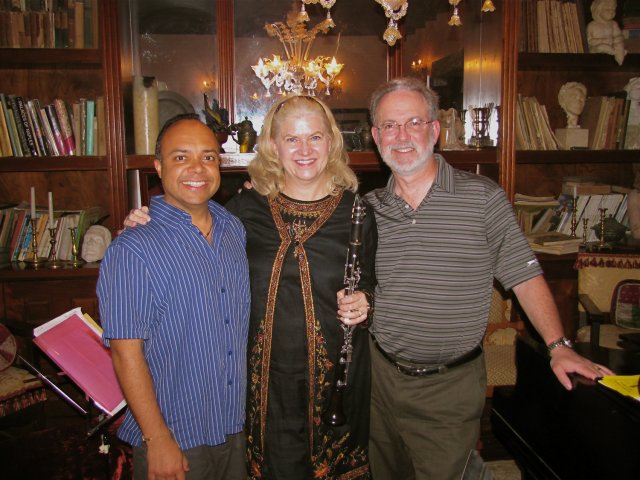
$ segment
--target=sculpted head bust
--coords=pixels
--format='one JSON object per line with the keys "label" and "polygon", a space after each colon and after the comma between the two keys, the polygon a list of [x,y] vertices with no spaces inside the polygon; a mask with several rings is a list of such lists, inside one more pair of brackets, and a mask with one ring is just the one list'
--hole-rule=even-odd
{"label": "sculpted head bust", "polygon": [[85,233],[82,245],[81,253],[83,260],[90,263],[101,260],[104,256],[105,252],[111,241],[111,232],[106,227],[99,225],[92,225]]}
{"label": "sculpted head bust", "polygon": [[558,100],[560,105],[567,115],[567,128],[579,128],[578,119],[584,108],[587,92],[586,86],[578,82],[569,82],[562,85],[558,94]]}

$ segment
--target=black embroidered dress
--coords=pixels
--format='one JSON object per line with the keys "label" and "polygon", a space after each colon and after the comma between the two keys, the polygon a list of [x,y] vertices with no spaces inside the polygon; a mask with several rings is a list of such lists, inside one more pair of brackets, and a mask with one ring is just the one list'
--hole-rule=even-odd
{"label": "black embroidered dress", "polygon": [[[245,191],[227,203],[227,208],[241,219],[247,231],[247,248],[250,270],[252,301],[248,351],[248,392],[246,428],[250,478],[289,480],[312,479],[358,479],[370,477],[367,454],[370,384],[370,367],[366,328],[356,328],[353,337],[354,352],[343,402],[347,425],[332,428],[325,426],[320,419],[333,382],[335,367],[344,333],[336,316],[336,292],[344,286],[344,268],[349,236],[354,194],[347,191],[312,202],[295,201],[282,195],[270,200],[251,190]],[[367,211],[363,228],[360,290],[373,291],[375,246],[377,235],[373,212]]]}

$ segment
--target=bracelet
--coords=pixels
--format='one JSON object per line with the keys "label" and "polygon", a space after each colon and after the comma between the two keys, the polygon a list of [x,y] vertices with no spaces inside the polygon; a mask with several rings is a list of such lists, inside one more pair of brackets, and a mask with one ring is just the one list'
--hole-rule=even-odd
{"label": "bracelet", "polygon": [[169,436],[169,437],[173,437],[173,436],[172,432],[167,432],[169,433],[161,434],[151,437],[144,437],[146,436],[142,435],[142,442],[148,444],[153,440]]}
{"label": "bracelet", "polygon": [[556,348],[562,346],[572,349],[573,347],[573,343],[567,338],[563,336],[556,340],[548,344],[547,347],[548,353],[550,353]]}

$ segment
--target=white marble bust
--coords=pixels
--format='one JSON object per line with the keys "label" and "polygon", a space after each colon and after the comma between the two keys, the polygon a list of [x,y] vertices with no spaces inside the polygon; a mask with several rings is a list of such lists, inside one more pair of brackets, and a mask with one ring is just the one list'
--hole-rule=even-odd
{"label": "white marble bust", "polygon": [[616,14],[617,0],[594,0],[591,6],[591,11],[593,19],[587,26],[587,39],[590,53],[603,53],[613,55],[618,64],[621,66],[627,53],[624,47],[624,38],[621,30],[619,26],[614,20]]}
{"label": "white marble bust", "polygon": [[108,246],[111,244],[111,233],[108,228],[100,225],[92,225],[86,232],[84,236],[81,251],[82,259],[89,263],[98,261],[102,259]]}
{"label": "white marble bust", "polygon": [[578,119],[584,108],[587,94],[587,89],[582,83],[576,82],[569,82],[562,85],[558,94],[558,100],[559,104],[565,112],[567,119],[567,124],[566,128],[572,129],[579,128]]}

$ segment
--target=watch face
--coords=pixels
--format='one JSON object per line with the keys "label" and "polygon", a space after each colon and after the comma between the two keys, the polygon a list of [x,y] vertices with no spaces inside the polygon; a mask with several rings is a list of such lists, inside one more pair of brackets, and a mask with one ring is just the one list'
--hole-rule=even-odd
{"label": "watch face", "polygon": [[13,364],[17,351],[15,338],[5,325],[0,324],[0,371],[3,371]]}

